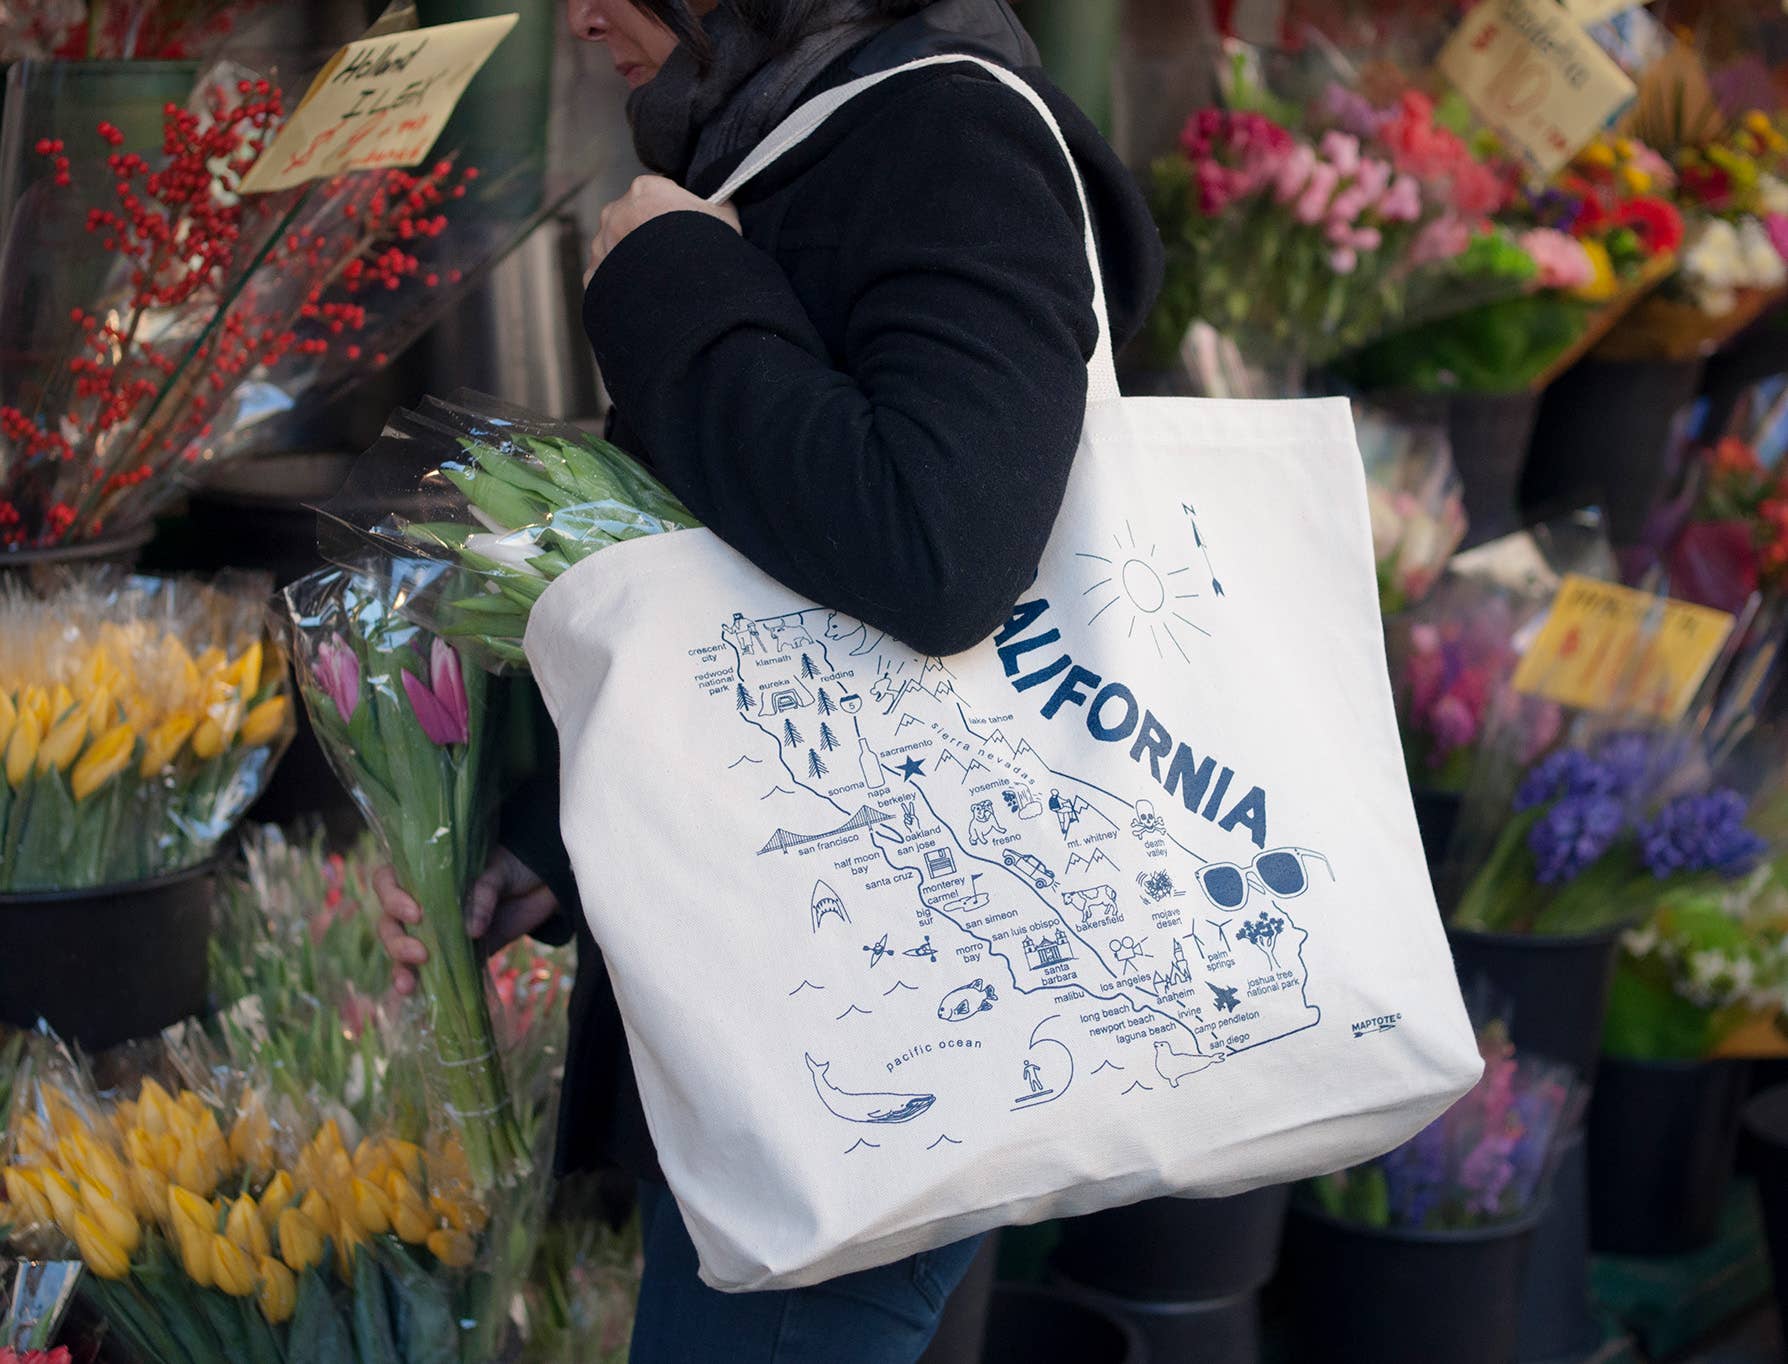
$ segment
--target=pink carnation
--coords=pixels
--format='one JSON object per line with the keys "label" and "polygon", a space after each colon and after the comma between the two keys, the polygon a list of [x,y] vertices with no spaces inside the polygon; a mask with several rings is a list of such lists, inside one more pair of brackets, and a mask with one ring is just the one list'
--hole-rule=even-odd
{"label": "pink carnation", "polygon": [[1569,235],[1552,229],[1536,228],[1523,233],[1519,239],[1520,247],[1533,258],[1539,269],[1538,283],[1541,288],[1566,290],[1575,289],[1589,284],[1595,279],[1595,269],[1584,247]]}

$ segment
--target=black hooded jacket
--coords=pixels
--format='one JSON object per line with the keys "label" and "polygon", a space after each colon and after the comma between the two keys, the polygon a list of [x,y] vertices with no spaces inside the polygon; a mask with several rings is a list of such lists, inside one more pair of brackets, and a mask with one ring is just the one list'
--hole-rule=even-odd
{"label": "black hooded jacket", "polygon": [[[709,528],[772,577],[825,607],[844,611],[928,654],[952,655],[991,635],[1034,574],[1058,511],[1083,424],[1087,363],[1097,339],[1080,209],[1066,160],[1035,109],[980,68],[953,63],[895,77],[857,98],[736,197],[743,235],[708,215],[678,212],[649,222],[625,237],[598,270],[585,295],[584,322],[615,404],[614,441],[647,462]],[[580,936],[581,959],[561,1123],[560,1163],[576,1168],[608,1156],[639,1174],[656,1173],[612,995],[582,917],[557,831],[556,794],[543,784],[508,806],[504,842],[557,889],[568,910],[542,937]],[[1025,71],[1061,123],[1088,189],[1116,343],[1138,330],[1160,282],[1162,245],[1132,179],[1088,119],[1037,71]],[[943,0],[873,39],[823,73],[811,94],[927,55],[970,52],[1010,65],[1027,48],[1005,7]]]}

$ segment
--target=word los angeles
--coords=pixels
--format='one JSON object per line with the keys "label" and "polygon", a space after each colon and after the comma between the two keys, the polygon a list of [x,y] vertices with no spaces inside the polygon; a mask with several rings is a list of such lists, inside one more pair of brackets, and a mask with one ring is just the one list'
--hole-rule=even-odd
{"label": "word los angeles", "polygon": [[1044,719],[1053,719],[1065,704],[1085,707],[1086,728],[1095,739],[1111,744],[1130,740],[1129,759],[1139,764],[1146,753],[1150,774],[1169,796],[1178,795],[1187,810],[1217,824],[1224,831],[1246,828],[1256,847],[1266,847],[1266,792],[1255,785],[1223,812],[1235,773],[1207,756],[1200,762],[1185,743],[1177,743],[1153,712],[1141,707],[1129,688],[1078,665],[1063,651],[1044,667],[1024,657],[1061,641],[1056,628],[1025,636],[1051,607],[1046,599],[1019,603],[994,639],[1003,668],[1016,691],[1025,693],[1059,678],[1040,711]]}

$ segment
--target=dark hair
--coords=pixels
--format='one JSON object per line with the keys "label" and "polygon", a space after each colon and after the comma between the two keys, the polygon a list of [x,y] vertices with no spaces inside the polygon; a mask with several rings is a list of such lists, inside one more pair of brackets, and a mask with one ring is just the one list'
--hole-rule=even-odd
{"label": "dark hair", "polygon": [[[779,51],[791,46],[808,33],[814,24],[815,11],[821,7],[822,0],[720,0],[720,4],[732,10],[746,25],[768,37],[773,47]],[[631,0],[635,7],[655,18],[673,32],[681,43],[690,48],[704,65],[711,55],[707,36],[684,0]],[[874,10],[890,18],[899,18],[925,8],[932,0],[873,0]]]}

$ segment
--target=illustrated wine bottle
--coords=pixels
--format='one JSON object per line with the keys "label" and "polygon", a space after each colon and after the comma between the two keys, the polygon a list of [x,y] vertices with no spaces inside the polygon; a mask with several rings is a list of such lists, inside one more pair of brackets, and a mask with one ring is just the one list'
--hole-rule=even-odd
{"label": "illustrated wine bottle", "polygon": [[887,790],[887,784],[879,758],[867,737],[860,737],[860,765],[866,789],[871,793],[878,793]]}

